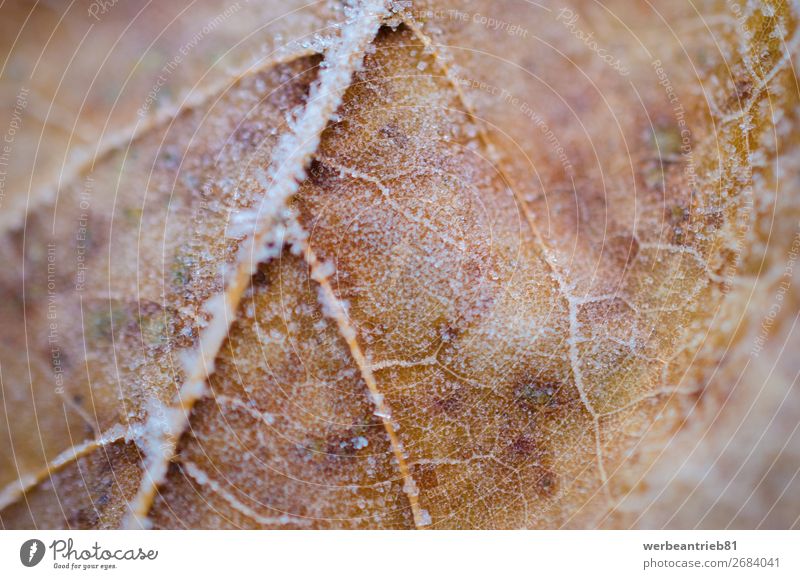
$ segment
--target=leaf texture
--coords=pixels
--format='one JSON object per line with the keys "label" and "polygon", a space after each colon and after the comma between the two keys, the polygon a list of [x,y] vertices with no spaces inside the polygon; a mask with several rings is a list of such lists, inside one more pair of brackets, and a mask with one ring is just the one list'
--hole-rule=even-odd
{"label": "leaf texture", "polygon": [[[642,5],[627,16],[640,35],[621,34],[622,23],[601,11],[622,12],[624,5],[574,7],[586,21],[597,21],[597,39],[624,55],[627,74],[615,74],[572,33],[557,8],[508,2],[466,2],[458,8],[470,17],[445,17],[440,3],[364,3],[343,9],[337,33],[319,45],[286,53],[150,127],[104,157],[9,231],[1,250],[11,264],[0,279],[8,299],[0,307],[3,325],[2,386],[8,432],[2,431],[0,518],[5,527],[310,528],[528,528],[626,526],[649,467],[698,404],[720,404],[709,385],[750,324],[737,313],[771,258],[767,220],[779,201],[778,159],[796,170],[797,91],[791,71],[797,43],[796,10],[782,3],[746,7],[747,39],[726,23],[715,33],[668,37]],[[702,17],[672,5],[658,15],[666,25]],[[518,35],[474,17],[482,14],[521,27]],[[724,7],[708,2],[705,14],[721,14]],[[782,222],[797,214],[795,195]]]}
{"label": "leaf texture", "polygon": [[[4,279],[5,291],[13,298],[4,304],[4,326],[19,330],[5,334],[4,351],[28,353],[17,360],[4,357],[4,389],[17,396],[5,399],[7,413],[17,418],[3,434],[5,447],[14,449],[19,456],[4,454],[3,485],[11,485],[16,470],[36,482],[49,461],[68,448],[90,438],[115,434],[144,443],[158,432],[145,430],[145,418],[158,411],[162,422],[169,419],[166,409],[183,379],[182,351],[197,347],[198,334],[210,317],[203,303],[221,291],[224,281],[222,266],[233,257],[241,239],[228,231],[229,214],[253,204],[257,181],[240,162],[244,156],[267,159],[277,141],[277,129],[285,125],[284,112],[302,104],[319,61],[312,57],[302,57],[252,76],[203,108],[187,111],[170,124],[138,139],[132,148],[114,152],[90,174],[60,195],[58,204],[46,205],[29,216],[24,229],[9,233],[4,249],[12,262],[23,262],[23,267]],[[9,486],[6,501],[23,489]],[[39,424],[39,436],[31,436],[30,424]],[[248,123],[242,124],[242,115],[255,108]],[[251,187],[242,186],[251,178]]]}
{"label": "leaf texture", "polygon": [[[0,225],[4,229],[20,225],[24,213],[39,203],[51,202],[58,190],[90,169],[112,149],[125,147],[133,135],[144,133],[157,124],[167,122],[180,110],[205,101],[244,74],[269,66],[269,62],[285,60],[302,51],[320,34],[333,35],[340,11],[332,4],[283,1],[278,15],[272,2],[230,3],[221,1],[152,3],[122,2],[105,11],[89,0],[80,0],[71,4],[14,2],[5,4],[0,52],[3,60],[2,117],[12,119],[18,96],[25,98],[22,127],[14,136],[12,157],[14,168],[6,178]],[[293,38],[289,45],[279,39]]]}

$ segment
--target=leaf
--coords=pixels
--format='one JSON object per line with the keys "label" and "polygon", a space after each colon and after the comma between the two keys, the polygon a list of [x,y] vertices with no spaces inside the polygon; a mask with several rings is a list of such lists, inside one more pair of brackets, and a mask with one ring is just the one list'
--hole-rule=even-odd
{"label": "leaf", "polygon": [[[47,478],[46,465],[66,449],[93,437],[115,436],[145,446],[147,438],[158,434],[145,430],[147,417],[158,411],[161,422],[168,422],[170,404],[184,378],[181,350],[198,348],[199,334],[212,317],[204,304],[224,288],[224,265],[236,252],[242,236],[229,233],[229,215],[255,204],[255,178],[242,161],[248,158],[257,165],[270,154],[278,139],[277,131],[285,128],[284,112],[302,104],[316,70],[317,58],[303,56],[252,75],[203,107],[185,111],[172,122],[142,136],[128,148],[114,152],[83,179],[60,193],[57,204],[45,205],[27,217],[25,228],[10,233],[4,249],[11,263],[25,263],[3,279],[5,293],[13,298],[3,305],[3,325],[20,330],[5,334],[3,352],[29,352],[25,357],[3,355],[4,390],[15,395],[5,398],[7,412],[16,419],[3,434],[5,448],[14,449],[14,454],[3,453],[4,503],[24,489],[14,484],[15,472],[34,483]],[[32,423],[39,426],[38,434],[29,430]]]}
{"label": "leaf", "polygon": [[[784,42],[796,49],[796,16],[784,6],[746,13],[755,37],[738,49],[736,31],[720,32],[729,53],[704,54],[703,71],[715,80],[705,94],[690,90],[698,82],[678,54],[681,47],[703,54],[710,40],[699,35],[673,47],[660,29],[624,41],[629,75],[610,74],[594,52],[584,50],[558,16],[538,41],[561,49],[535,52],[501,26],[482,26],[475,14],[538,31],[540,12],[477,2],[462,7],[471,18],[438,18],[422,2],[404,11],[370,2],[346,11],[341,33],[326,45],[324,58],[302,53],[245,76],[234,85],[112,152],[82,180],[59,192],[58,204],[35,209],[2,249],[25,269],[4,272],[3,322],[22,331],[3,338],[3,402],[12,405],[0,516],[5,526],[306,527],[452,528],[583,527],[614,523],[613,508],[632,492],[650,461],[683,420],[735,337],[717,318],[730,319],[746,250],[753,190],[768,186],[777,153],[768,140],[777,129],[768,108],[790,111],[795,100]],[[53,350],[47,339],[54,304],[66,397],[52,396]],[[88,190],[91,206],[86,280],[79,284],[81,200]],[[34,343],[31,363],[8,356]],[[684,126],[690,128],[690,156],[680,157]],[[649,42],[659,43],[664,66],[654,65]],[[32,421],[41,427],[39,439],[24,440]],[[613,21],[599,39],[616,38]],[[753,154],[768,156],[753,172]]]}
{"label": "leaf", "polygon": [[[153,124],[168,122],[176,111],[214,96],[243,74],[298,53],[313,34],[325,30],[338,19],[329,5],[318,3],[312,7],[298,0],[280,2],[283,18],[276,18],[274,3],[263,2],[240,4],[211,0],[205,2],[156,4],[125,2],[104,8],[86,0],[69,5],[13,3],[4,5],[1,52],[4,62],[4,83],[0,84],[2,119],[13,119],[19,96],[24,100],[20,129],[15,133],[10,158],[15,170],[9,171],[5,182],[0,227],[6,229],[20,224],[29,204],[52,201],[57,190],[88,171],[111,149],[125,147],[133,135],[147,132]],[[281,42],[282,36],[296,40],[292,43]]]}

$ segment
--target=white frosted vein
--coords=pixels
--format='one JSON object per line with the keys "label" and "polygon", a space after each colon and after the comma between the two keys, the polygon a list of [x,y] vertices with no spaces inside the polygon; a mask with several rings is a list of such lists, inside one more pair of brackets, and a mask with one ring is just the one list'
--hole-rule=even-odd
{"label": "white frosted vein", "polygon": [[[589,398],[580,367],[578,344],[579,340],[579,325],[577,317],[579,301],[571,292],[570,285],[562,274],[560,269],[551,256],[551,252],[545,243],[536,223],[532,211],[525,200],[520,196],[516,187],[512,187],[512,193],[522,209],[529,227],[543,259],[568,306],[569,334],[566,339],[569,350],[569,357],[574,383],[582,403],[592,419],[594,433],[598,471],[602,482],[602,490],[610,500],[610,492],[602,448],[600,417]],[[449,69],[435,50],[434,52],[437,64],[442,70],[449,83],[457,93],[462,104],[470,114],[474,115],[473,108],[464,97],[459,84],[453,77]],[[502,166],[494,153],[495,149],[484,128],[480,125],[477,129],[482,141],[486,147],[487,152],[498,168]],[[414,22],[406,22],[426,47],[432,47],[432,40],[421,31]],[[506,182],[513,183],[509,175],[504,175]]]}
{"label": "white frosted vein", "polygon": [[188,424],[189,413],[195,401],[207,393],[206,379],[214,371],[214,359],[226,337],[240,299],[259,263],[275,256],[282,248],[286,232],[280,223],[289,215],[285,203],[297,190],[306,173],[306,166],[319,145],[321,133],[340,104],[356,70],[361,66],[365,52],[388,12],[383,1],[367,0],[347,11],[347,20],[338,39],[328,47],[318,78],[312,86],[308,102],[292,129],[280,138],[267,173],[261,180],[265,190],[255,217],[253,232],[242,242],[224,292],[209,299],[204,306],[211,318],[201,333],[197,350],[188,353],[185,362],[185,380],[178,395],[170,407],[155,413],[156,418],[148,417],[144,428],[145,474],[123,523],[126,528],[147,527],[147,516],[158,486],[165,478],[169,462],[174,455],[178,439]]}
{"label": "white frosted vein", "polygon": [[403,480],[403,490],[409,502],[416,529],[431,525],[430,515],[418,503],[419,490],[408,466],[405,451],[397,433],[397,427],[393,421],[391,411],[378,387],[371,368],[357,340],[355,328],[351,325],[345,305],[335,294],[329,280],[332,269],[329,264],[321,262],[307,242],[300,225],[292,217],[291,231],[301,231],[300,236],[294,240],[302,249],[304,258],[310,269],[312,278],[319,284],[319,300],[324,313],[335,321],[340,334],[347,344],[353,359],[367,387],[375,409],[374,414],[381,419],[396,461],[400,475]]}
{"label": "white frosted vein", "polygon": [[31,489],[56,472],[73,462],[99,448],[105,447],[122,440],[128,441],[133,440],[138,436],[138,432],[134,426],[127,428],[118,424],[103,432],[98,438],[82,442],[63,451],[47,463],[47,465],[35,473],[22,475],[14,481],[6,485],[0,492],[0,511],[15,502]]}
{"label": "white frosted vein", "polygon": [[307,527],[311,525],[309,520],[283,514],[278,516],[268,517],[259,513],[240,501],[236,496],[226,490],[222,485],[212,478],[204,471],[191,461],[185,460],[181,462],[183,470],[193,478],[195,482],[203,486],[207,486],[228,505],[236,511],[261,525],[272,527],[278,525],[293,525],[303,527]]}
{"label": "white frosted vein", "polygon": [[[148,113],[144,120],[138,119],[135,124],[124,126],[112,132],[100,142],[91,147],[87,145],[71,151],[68,159],[61,170],[60,183],[73,183],[81,176],[92,170],[94,166],[111,155],[128,147],[133,142],[148,133],[172,122],[183,113],[203,107],[220,93],[247,75],[254,74],[303,57],[315,54],[315,50],[308,48],[301,48],[289,53],[282,53],[275,58],[260,61],[257,65],[250,65],[231,71],[224,79],[210,84],[201,90],[193,91],[191,95],[177,106],[160,109]],[[30,214],[40,207],[54,201],[58,193],[58,183],[47,183],[29,192],[27,204],[9,204],[0,215],[0,234],[20,225],[26,214]],[[35,115],[42,124],[55,124],[54,114],[47,115],[37,114],[37,107],[29,107],[29,114]],[[62,128],[69,132],[77,131],[80,127],[76,125]]]}

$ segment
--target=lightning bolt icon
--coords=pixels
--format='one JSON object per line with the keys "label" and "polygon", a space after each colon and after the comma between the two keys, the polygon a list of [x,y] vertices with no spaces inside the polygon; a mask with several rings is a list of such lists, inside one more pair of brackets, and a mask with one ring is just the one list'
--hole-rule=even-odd
{"label": "lightning bolt icon", "polygon": [[38,545],[35,542],[31,544],[29,552],[29,562],[31,562],[38,549]]}

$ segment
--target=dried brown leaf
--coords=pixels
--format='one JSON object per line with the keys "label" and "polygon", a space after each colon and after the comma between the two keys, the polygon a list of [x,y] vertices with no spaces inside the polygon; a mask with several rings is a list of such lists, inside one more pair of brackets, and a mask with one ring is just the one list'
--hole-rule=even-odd
{"label": "dried brown leaf", "polygon": [[[422,2],[388,11],[369,1],[353,11],[323,56],[297,55],[245,76],[233,85],[111,152],[87,174],[8,233],[2,250],[17,267],[3,273],[2,324],[16,330],[3,337],[2,379],[9,429],[1,448],[4,526],[89,527],[148,524],[167,528],[274,527],[480,528],[622,526],[631,520],[612,510],[642,496],[641,475],[684,420],[739,335],[741,288],[755,272],[777,189],[774,161],[781,155],[796,169],[796,89],[791,64],[797,49],[796,14],[783,3],[746,7],[748,40],[727,23],[715,36],[691,32],[702,16],[674,6],[658,14],[687,33],[678,39],[649,24],[653,13],[639,6],[627,18],[640,34],[621,35],[621,23],[587,2],[580,15],[599,20],[596,39],[625,55],[626,74],[609,73],[608,63],[584,48],[556,9],[472,1],[458,8],[469,17],[442,18],[441,4]],[[80,245],[85,199],[91,199],[87,251]],[[485,25],[481,13],[540,37]],[[63,397],[53,397],[53,372],[65,382]],[[52,330],[57,334],[60,366],[54,369]],[[709,2],[706,17],[724,13]]]}

